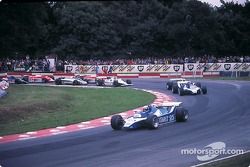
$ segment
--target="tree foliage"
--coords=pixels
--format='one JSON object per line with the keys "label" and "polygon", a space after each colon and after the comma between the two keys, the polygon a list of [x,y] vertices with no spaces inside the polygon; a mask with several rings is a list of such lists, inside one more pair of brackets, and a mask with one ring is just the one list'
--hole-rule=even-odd
{"label": "tree foliage", "polygon": [[125,58],[155,56],[153,57],[174,56],[200,56],[207,54],[218,56],[231,55],[249,55],[250,51],[250,2],[248,1],[243,5],[222,1],[222,6],[218,7],[213,7],[208,4],[195,0],[175,0],[171,1],[155,0],[148,0],[140,1],[95,1],[61,2],[51,3],[47,2],[33,3],[0,3],[0,16],[1,20],[0,29],[0,57],[13,57],[21,55],[29,55],[33,57],[43,56],[50,53],[56,53],[60,58],[99,59]]}

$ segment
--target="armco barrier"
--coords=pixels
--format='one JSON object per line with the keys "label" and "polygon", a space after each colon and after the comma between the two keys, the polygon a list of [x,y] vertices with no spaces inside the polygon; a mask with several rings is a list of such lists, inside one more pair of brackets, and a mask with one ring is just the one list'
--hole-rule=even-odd
{"label": "armco barrier", "polygon": [[[201,77],[199,78],[206,77],[218,77],[220,76],[220,72],[196,72],[198,73],[190,72],[185,72],[179,73],[179,72],[177,73],[144,73],[126,74],[121,73],[115,74],[117,73],[103,74],[98,74],[98,76],[116,76],[120,78],[181,78],[179,77],[190,78],[194,77],[196,78]],[[56,79],[60,77],[72,77],[78,75],[82,76],[86,75],[90,75],[89,74],[83,74],[65,73],[40,73],[28,72],[30,73],[24,72],[7,72],[9,73],[4,73],[0,74],[0,78],[4,78],[8,76],[23,77],[21,76],[28,75],[43,75],[52,76]],[[96,74],[91,74],[91,75],[95,75],[96,77]]]}

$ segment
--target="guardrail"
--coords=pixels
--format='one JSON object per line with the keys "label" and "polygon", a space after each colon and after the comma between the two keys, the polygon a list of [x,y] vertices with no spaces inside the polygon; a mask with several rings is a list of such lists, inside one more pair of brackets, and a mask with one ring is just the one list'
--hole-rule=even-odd
{"label": "guardrail", "polygon": [[166,78],[187,77],[192,78],[192,77],[196,78],[201,77],[209,77],[228,76],[233,77],[246,76],[250,76],[250,63],[187,63],[183,64],[161,64],[139,65],[65,65],[65,69],[64,73],[52,73],[46,72],[48,73],[26,72],[11,72],[0,74],[0,78],[9,75],[19,76],[28,75],[51,75],[55,77],[66,76],[83,75],[92,74],[100,76],[116,76],[122,78]]}

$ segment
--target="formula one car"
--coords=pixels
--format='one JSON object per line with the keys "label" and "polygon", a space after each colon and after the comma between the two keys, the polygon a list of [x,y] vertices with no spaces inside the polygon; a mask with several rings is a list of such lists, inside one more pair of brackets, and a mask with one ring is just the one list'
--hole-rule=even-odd
{"label": "formula one car", "polygon": [[189,81],[178,81],[176,86],[175,84],[172,89],[173,91],[173,93],[177,93],[181,96],[189,94],[195,94],[195,95],[203,93],[201,94],[207,94],[207,90],[206,86],[201,86],[201,85],[198,81],[197,83]]}
{"label": "formula one car", "polygon": [[1,79],[0,77],[0,98],[3,97],[7,95],[7,91],[5,91],[9,88],[9,84],[5,79]]}
{"label": "formula one car", "polygon": [[7,76],[7,79],[9,83],[14,84],[27,84],[29,83],[21,78],[18,78],[14,76]]}
{"label": "formula one car", "polygon": [[186,79],[182,78],[173,78],[175,79],[170,79],[166,84],[166,89],[168,90],[172,90],[173,85],[177,85],[177,82],[180,81],[186,81]]}
{"label": "formula one car", "polygon": [[116,87],[123,86],[121,87],[128,86],[129,86],[133,85],[131,81],[132,80],[126,80],[126,82],[123,80],[119,78],[115,77],[96,77],[96,85],[99,86],[112,86]]}
{"label": "formula one car", "polygon": [[79,77],[75,77],[71,78],[59,77],[61,78],[58,78],[55,80],[55,84],[58,85],[87,85],[88,83],[80,78]]}
{"label": "formula one car", "polygon": [[81,79],[85,81],[89,84],[96,84],[96,76],[94,75],[87,75],[83,76],[80,76]]}
{"label": "formula one car", "polygon": [[132,116],[125,119],[121,118],[123,117],[119,115],[113,115],[111,119],[111,127],[115,130],[121,130],[122,128],[127,129],[135,129],[143,127],[146,128],[153,129],[157,129],[161,125],[172,122],[184,122],[188,119],[189,115],[188,110],[187,110],[180,106],[183,102],[171,102],[163,104],[161,106],[151,105],[148,106],[143,109],[143,111],[137,112]]}
{"label": "formula one car", "polygon": [[54,82],[54,79],[51,77],[44,75],[27,75],[23,76],[22,80],[23,80],[30,83],[43,83]]}

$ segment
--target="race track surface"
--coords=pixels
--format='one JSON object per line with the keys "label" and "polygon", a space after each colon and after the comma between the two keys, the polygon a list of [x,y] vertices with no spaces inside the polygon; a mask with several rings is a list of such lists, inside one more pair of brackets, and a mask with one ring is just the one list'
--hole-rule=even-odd
{"label": "race track surface", "polygon": [[[182,101],[184,106],[189,110],[190,118],[186,123],[172,123],[160,128],[156,130],[147,130],[147,129],[128,131],[114,131],[108,126],[42,138],[19,141],[4,144],[0,144],[0,165],[3,167],[29,166],[42,167],[105,167],[149,167],[153,166],[162,167],[183,167],[197,164],[202,162],[197,160],[196,155],[181,155],[181,149],[194,148],[201,149],[214,142],[225,142],[227,149],[239,149],[250,150],[250,82],[230,81],[213,81],[201,80],[202,85],[206,85],[208,89],[208,95],[197,95],[185,96],[173,95],[172,92],[165,89],[166,79],[132,79],[134,87],[141,88],[150,89],[161,92],[171,96],[177,101]],[[226,155],[221,155],[216,158],[220,158]]]}

